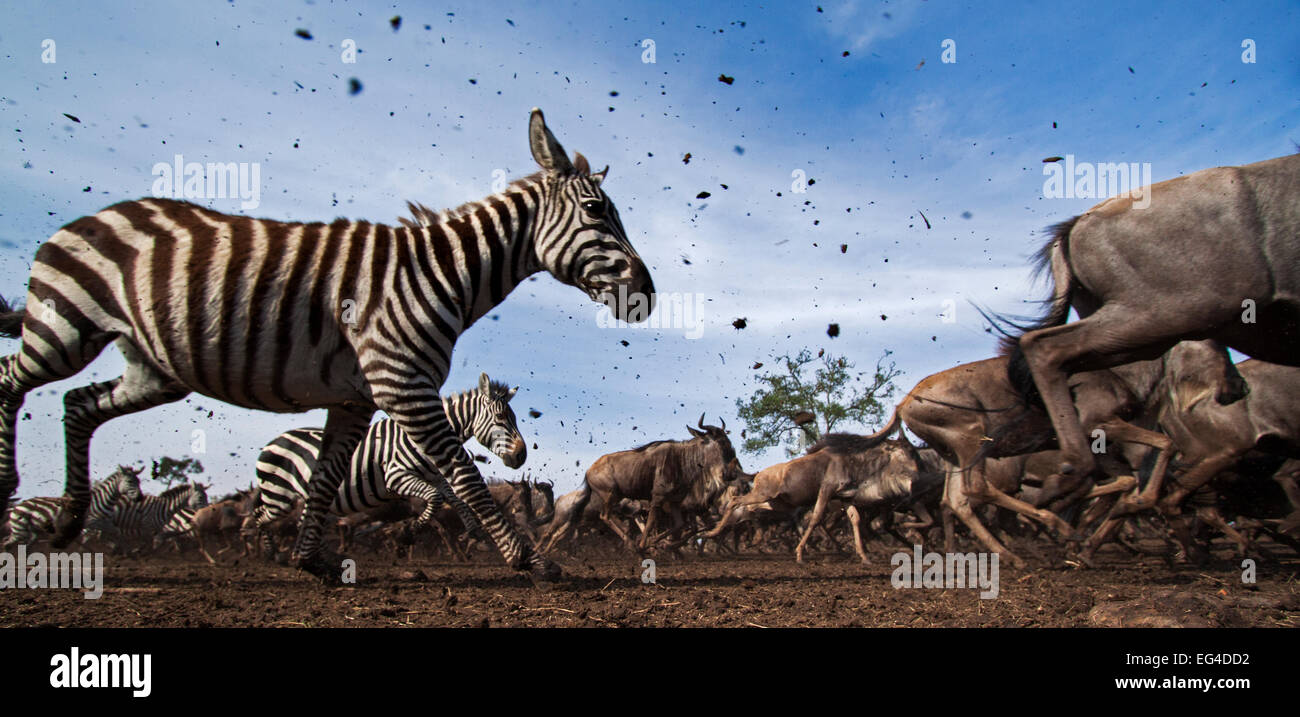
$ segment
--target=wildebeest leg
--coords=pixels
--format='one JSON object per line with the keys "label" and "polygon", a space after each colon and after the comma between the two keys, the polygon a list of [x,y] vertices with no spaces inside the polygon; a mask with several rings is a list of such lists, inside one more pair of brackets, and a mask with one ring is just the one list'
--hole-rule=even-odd
{"label": "wildebeest leg", "polygon": [[[204,532],[201,527],[195,526],[194,537],[197,543],[199,552],[210,564],[214,565],[218,563],[206,549],[204,541]],[[177,545],[179,549],[179,541]]]}
{"label": "wildebeest leg", "polygon": [[707,538],[716,538],[730,525],[738,518],[736,509],[743,508],[747,509],[741,512],[741,516],[747,515],[751,510],[749,506],[766,503],[767,499],[762,495],[756,492],[752,492],[741,496],[731,501],[724,510],[722,519],[716,526],[701,536]]}
{"label": "wildebeest leg", "polygon": [[[1071,371],[1099,369],[1161,354],[1175,344],[1174,339],[1155,345],[1151,344],[1153,337],[1176,336],[1167,325],[1164,316],[1144,317],[1133,308],[1110,304],[1102,307],[1091,315],[1076,322],[1030,331],[1021,337],[1019,344],[1056,432],[1062,455],[1061,474],[1089,475],[1095,467],[1067,380]],[[1147,347],[1142,356],[1126,354],[1132,347]]]}
{"label": "wildebeest leg", "polygon": [[1178,478],[1175,486],[1158,505],[1160,511],[1171,524],[1178,519],[1183,501],[1194,492],[1198,490],[1218,474],[1234,465],[1241,457],[1241,451],[1227,449],[1202,461]]}
{"label": "wildebeest leg", "polygon": [[944,533],[944,537],[945,553],[951,553],[955,552],[955,520],[954,512],[945,500],[941,504],[941,510]]}
{"label": "wildebeest leg", "polygon": [[846,510],[851,525],[851,529],[853,533],[854,545],[863,565],[869,564],[869,560],[865,551],[861,534],[861,518],[858,510],[856,506],[850,504]]}
{"label": "wildebeest leg", "polygon": [[1284,473],[1279,472],[1273,476],[1273,480],[1281,487],[1289,502],[1294,512],[1300,510],[1300,490],[1297,486],[1296,478],[1294,472]]}
{"label": "wildebeest leg", "polygon": [[1212,527],[1219,530],[1237,545],[1239,557],[1246,557],[1253,551],[1257,552],[1264,557],[1271,558],[1262,548],[1254,544],[1250,539],[1230,525],[1224,518],[1216,506],[1205,506],[1196,509],[1196,515]]}
{"label": "wildebeest leg", "polygon": [[813,532],[820,524],[831,495],[835,489],[831,486],[834,482],[828,474],[823,481],[816,503],[813,509],[810,521],[795,549],[796,562],[802,563],[804,549]]}
{"label": "wildebeest leg", "polygon": [[900,523],[899,528],[906,530],[926,530],[934,526],[935,522],[933,517],[922,501],[916,501],[909,506],[912,511],[920,520],[918,521]]}
{"label": "wildebeest leg", "polygon": [[458,541],[452,536],[451,532],[441,520],[435,516],[431,516],[425,524],[432,526],[454,560],[461,562],[467,562],[469,559],[468,555],[462,550]]}
{"label": "wildebeest leg", "polygon": [[651,545],[655,545],[661,540],[668,539],[675,535],[679,536],[677,540],[671,540],[665,548],[676,553],[685,541],[681,536],[686,526],[685,518],[679,503],[674,502],[668,510],[669,516],[672,520],[672,525],[658,536],[651,538]]}
{"label": "wildebeest leg", "polygon": [[611,515],[613,508],[618,501],[618,497],[612,493],[608,496],[606,496],[600,514],[600,518],[620,539],[630,549],[635,550],[635,545],[631,539],[629,532],[624,530],[618,526]]}
{"label": "wildebeest leg", "polygon": [[[1005,556],[1017,567],[1023,567],[1026,562],[997,540],[979,520],[972,508],[967,492],[963,486],[962,472],[949,473],[945,486],[944,502],[986,548]],[[972,466],[968,472],[979,470],[979,466]]]}
{"label": "wildebeest leg", "polygon": [[1066,540],[1074,539],[1074,532],[1071,526],[1054,513],[1048,510],[1037,508],[1024,501],[1011,497],[984,480],[982,467],[972,466],[967,472],[964,488],[967,496],[980,502],[986,502],[1036,519],[1043,524],[1053,529]]}
{"label": "wildebeest leg", "polygon": [[1150,446],[1157,451],[1157,458],[1146,486],[1134,497],[1121,499],[1113,511],[1115,516],[1155,507],[1167,470],[1172,450],[1173,442],[1169,437],[1161,433],[1140,428],[1123,421],[1107,421],[1099,426],[1109,440]]}
{"label": "wildebeest leg", "polygon": [[570,525],[569,521],[565,521],[551,530],[544,537],[544,541],[543,546],[539,549],[544,553],[549,553],[554,547],[567,533]]}

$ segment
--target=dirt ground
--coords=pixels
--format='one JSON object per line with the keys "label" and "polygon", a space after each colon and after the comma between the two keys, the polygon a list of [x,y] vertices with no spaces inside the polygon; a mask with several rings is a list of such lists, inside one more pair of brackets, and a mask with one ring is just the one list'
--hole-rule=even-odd
{"label": "dirt ground", "polygon": [[616,552],[588,556],[556,555],[568,578],[548,590],[537,589],[485,552],[469,563],[424,559],[409,563],[386,555],[356,554],[357,584],[329,589],[294,568],[230,557],[214,567],[195,554],[138,558],[106,556],[105,592],[99,600],[86,600],[78,590],[0,589],[0,626],[320,626],[410,626],[769,627],[1169,626],[1300,627],[1300,559],[1285,556],[1277,562],[1258,562],[1258,583],[1242,585],[1240,563],[1224,548],[1207,567],[1175,566],[1157,555],[1135,558],[1121,552],[1101,553],[1102,565],[1085,571],[1066,567],[1038,546],[1034,567],[1021,570],[1001,563],[999,597],[983,601],[974,589],[893,589],[889,552],[878,548],[869,567],[846,555],[813,554],[803,567],[786,554],[662,557],[656,561],[656,584],[643,584],[640,558]]}

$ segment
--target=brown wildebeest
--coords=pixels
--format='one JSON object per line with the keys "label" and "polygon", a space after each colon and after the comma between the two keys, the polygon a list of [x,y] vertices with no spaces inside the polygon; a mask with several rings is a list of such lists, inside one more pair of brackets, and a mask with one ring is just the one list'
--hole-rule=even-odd
{"label": "brown wildebeest", "polygon": [[[1300,365],[1300,178],[1300,155],[1291,155],[1248,165],[1207,169],[1140,189],[1141,203],[1131,194],[1110,198],[1081,215],[1053,227],[1052,239],[1038,253],[1037,267],[1050,269],[1053,290],[1047,315],[1007,342],[1015,370],[1028,369],[1060,441],[1063,455],[1062,473],[1088,473],[1094,465],[1066,378],[1071,374],[1156,358],[1182,340],[1213,339],[1258,359],[1286,365]],[[1228,404],[1243,397],[1244,386],[1236,383],[1215,394],[1219,403]],[[1071,306],[1081,320],[1067,324]]]}
{"label": "brown wildebeest", "polygon": [[755,476],[752,491],[734,500],[723,512],[723,518],[714,528],[700,537],[716,538],[746,512],[767,511],[788,513],[812,505],[811,517],[795,550],[796,562],[802,562],[805,546],[824,515],[829,502],[834,499],[843,501],[854,532],[855,548],[863,563],[868,561],[861,539],[862,512],[868,512],[868,520],[876,512],[910,500],[924,489],[918,480],[916,457],[904,441],[888,440],[885,436],[867,437],[848,434],[829,434],[809,448],[806,454],[790,461],[766,468]]}
{"label": "brown wildebeest", "polygon": [[[223,545],[218,549],[217,556],[232,548],[231,539],[239,539],[242,523],[252,512],[252,490],[238,492],[215,503],[196,510],[191,518],[192,526],[191,536],[197,543],[199,551],[209,563],[215,564],[216,560],[208,551],[204,541],[208,538],[217,538]],[[240,540],[243,554],[247,554],[247,545]]]}
{"label": "brown wildebeest", "polygon": [[[553,519],[546,527],[538,543],[543,553],[548,553],[563,540],[571,536],[576,538],[579,531],[585,526],[603,525],[600,516],[604,506],[603,498],[598,494],[593,492],[588,495],[584,504],[579,502],[583,500],[584,488],[578,488],[556,499]],[[629,532],[639,510],[641,502],[624,499],[611,513],[626,521]]]}
{"label": "brown wildebeest", "polygon": [[[697,505],[708,505],[716,499],[730,482],[743,473],[727,435],[724,419],[721,427],[703,424],[703,413],[698,423],[699,429],[687,426],[693,438],[685,441],[663,440],[651,442],[635,449],[608,454],[597,459],[586,473],[584,485],[573,515],[581,516],[592,493],[599,495],[603,506],[600,517],[626,545],[642,552],[654,545],[660,536],[654,534],[659,512],[668,512],[673,522],[666,534],[681,530],[686,526],[682,504],[689,499]],[[649,501],[646,523],[639,543],[634,545],[630,535],[612,519],[612,512],[625,499]]]}
{"label": "brown wildebeest", "polygon": [[[1226,405],[1207,401],[1163,413],[1160,419],[1161,428],[1172,440],[1179,453],[1179,462],[1188,469],[1176,477],[1170,491],[1158,502],[1160,510],[1190,554],[1191,543],[1186,524],[1178,515],[1184,500],[1216,476],[1233,468],[1252,452],[1256,450],[1289,458],[1300,458],[1300,368],[1247,359],[1235,367],[1250,388],[1250,393],[1242,400]],[[1086,545],[1083,557],[1090,557],[1123,514],[1155,506],[1157,495],[1143,495],[1136,500],[1121,500],[1114,513],[1117,517],[1108,522]],[[1197,511],[1202,518],[1217,526],[1224,523],[1211,505]],[[1249,547],[1239,532],[1223,531],[1237,541],[1243,552]],[[1299,497],[1289,483],[1283,483],[1294,503]]]}
{"label": "brown wildebeest", "polygon": [[[1054,434],[1042,411],[1025,403],[1022,391],[1012,386],[1007,356],[962,365],[923,379],[899,404],[891,421],[876,436],[888,435],[904,424],[956,468],[945,485],[945,505],[992,551],[1003,553],[1016,565],[1024,564],[986,529],[972,510],[972,504],[991,503],[1039,521],[1069,540],[1076,536],[1072,528],[1055,513],[1009,495],[986,481],[984,459],[1012,456],[1051,448]],[[1160,358],[1078,375],[1071,380],[1084,424],[1108,442],[1146,445],[1160,452],[1146,491],[1157,492],[1168,464],[1171,441],[1162,434],[1131,422],[1147,420],[1152,406],[1191,406],[1209,396],[1219,395],[1232,376],[1240,380],[1221,346],[1210,342],[1185,342]],[[1103,452],[1106,473],[1121,477],[1105,486],[1090,487],[1091,474],[1054,475],[1046,481],[1039,502],[1059,506],[1079,499],[1126,491],[1136,485],[1136,477],[1109,452]]]}

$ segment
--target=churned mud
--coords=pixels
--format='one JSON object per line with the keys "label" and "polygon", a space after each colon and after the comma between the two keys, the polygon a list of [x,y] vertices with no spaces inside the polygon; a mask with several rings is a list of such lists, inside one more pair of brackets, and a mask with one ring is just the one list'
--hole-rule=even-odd
{"label": "churned mud", "polygon": [[1258,563],[1256,584],[1242,584],[1240,562],[1225,548],[1205,567],[1172,565],[1163,557],[1105,553],[1100,567],[1084,571],[1061,566],[1055,556],[1039,556],[1027,570],[1000,564],[998,598],[981,600],[976,589],[895,589],[891,584],[890,551],[876,550],[868,567],[845,555],[813,555],[804,566],[780,554],[662,556],[655,562],[655,584],[644,583],[641,558],[615,551],[584,555],[557,555],[569,578],[543,591],[484,553],[467,563],[421,558],[410,562],[387,555],[357,554],[357,583],[346,587],[323,587],[303,572],[254,559],[229,557],[214,567],[195,555],[136,558],[107,556],[104,595],[89,601],[77,590],[0,589],[0,626],[287,626],[337,627],[360,626],[772,627],[1183,626],[1300,627],[1300,558]]}

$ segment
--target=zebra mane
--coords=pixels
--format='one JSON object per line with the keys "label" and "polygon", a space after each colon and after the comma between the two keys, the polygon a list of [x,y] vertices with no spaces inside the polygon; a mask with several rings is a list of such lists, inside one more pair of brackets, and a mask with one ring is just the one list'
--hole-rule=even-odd
{"label": "zebra mane", "polygon": [[[504,397],[510,390],[508,382],[499,381],[495,379],[490,379],[489,383],[488,396],[494,398]],[[455,396],[468,396],[476,393],[480,390],[478,386],[473,387],[475,388],[465,390],[453,395]]]}
{"label": "zebra mane", "polygon": [[504,397],[510,390],[510,385],[506,382],[498,381],[494,379],[490,379],[489,386],[489,395],[495,398]]}
{"label": "zebra mane", "polygon": [[[483,198],[464,203],[454,208],[436,211],[419,202],[407,201],[407,207],[413,218],[399,217],[398,222],[403,226],[413,229],[428,226],[435,226],[440,223],[450,221],[470,215],[479,208],[485,206]],[[507,190],[523,184],[536,183],[544,173],[538,172],[513,181],[507,186]]]}
{"label": "zebra mane", "polygon": [[182,492],[186,492],[193,489],[193,485],[189,482],[184,482],[170,487],[157,496],[160,499],[172,497]]}

